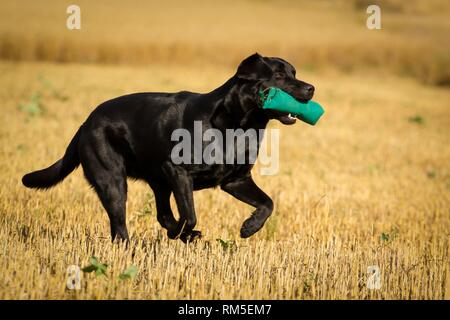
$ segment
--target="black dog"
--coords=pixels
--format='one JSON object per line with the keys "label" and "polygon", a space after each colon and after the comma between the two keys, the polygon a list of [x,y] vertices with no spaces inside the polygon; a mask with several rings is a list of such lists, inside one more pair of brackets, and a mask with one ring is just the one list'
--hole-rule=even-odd
{"label": "black dog", "polygon": [[[201,236],[201,232],[194,230],[196,219],[193,198],[193,191],[217,186],[238,199],[257,208],[243,224],[240,233],[244,239],[260,230],[273,210],[273,202],[253,181],[251,175],[252,163],[236,164],[175,164],[171,159],[171,151],[175,144],[171,139],[172,132],[179,127],[193,131],[195,121],[201,121],[203,130],[214,128],[222,132],[228,129],[264,129],[270,119],[276,119],[287,125],[293,124],[296,120],[288,114],[276,111],[262,109],[259,104],[259,91],[269,87],[278,87],[302,102],[308,101],[314,95],[314,86],[296,79],[294,66],[279,58],[263,57],[256,53],[242,61],[235,75],[224,84],[210,93],[202,94],[183,91],[178,93],[138,93],[122,96],[103,103],[94,110],[72,139],[63,157],[48,168],[27,174],[22,179],[23,184],[30,188],[48,189],[60,182],[81,163],[86,178],[96,191],[109,216],[112,238],[128,239],[126,221],[127,177],[144,180],[149,184],[155,195],[158,222],[168,230],[168,237],[172,239],[180,238],[185,242]],[[174,218],[169,200],[172,191],[180,214],[179,222]]]}

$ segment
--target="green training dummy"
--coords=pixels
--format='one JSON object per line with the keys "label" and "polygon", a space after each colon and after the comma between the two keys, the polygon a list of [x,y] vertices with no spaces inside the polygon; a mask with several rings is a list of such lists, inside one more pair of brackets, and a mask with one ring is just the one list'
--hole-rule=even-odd
{"label": "green training dummy", "polygon": [[294,115],[301,120],[311,125],[315,125],[324,112],[324,110],[318,103],[311,100],[305,103],[300,102],[286,92],[278,88],[272,87],[267,89],[259,92],[262,103],[262,108],[276,110]]}

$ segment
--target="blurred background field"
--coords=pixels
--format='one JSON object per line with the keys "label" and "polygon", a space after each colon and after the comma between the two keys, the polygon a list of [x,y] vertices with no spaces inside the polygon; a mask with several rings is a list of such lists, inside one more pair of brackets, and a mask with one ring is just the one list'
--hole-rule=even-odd
{"label": "blurred background field", "polygon": [[[71,1],[2,1],[0,26],[0,57],[15,60],[40,60],[62,62],[121,63],[141,64],[146,63],[217,65],[235,66],[248,53],[257,50],[269,55],[278,55],[310,69],[333,67],[348,72],[361,69],[394,71],[398,74],[412,76],[431,84],[450,85],[450,58],[448,49],[450,44],[450,2],[441,0],[421,1],[402,1],[398,0],[372,1],[367,0],[341,1],[246,0],[216,1],[199,0],[194,2],[130,0],[125,3],[116,1],[76,1],[81,8],[82,26],[80,31],[68,31],[65,27],[66,17],[65,10]],[[382,31],[368,30],[365,26],[367,16],[366,7],[373,3],[382,5]]]}
{"label": "blurred background field", "polygon": [[[0,93],[2,114],[0,125],[0,298],[138,299],[142,298],[237,299],[445,299],[449,292],[448,245],[450,214],[450,89],[450,26],[448,1],[373,1],[381,6],[382,30],[367,30],[366,23],[368,1],[164,1],[75,1],[81,8],[81,30],[68,31],[65,26],[67,7],[72,1],[2,1],[0,15]],[[188,246],[168,239],[157,222],[152,191],[143,183],[130,181],[127,219],[132,242],[131,251],[110,243],[107,216],[79,169],[61,184],[45,193],[26,189],[19,182],[24,173],[45,167],[60,158],[75,131],[97,104],[116,96],[137,91],[211,91],[232,76],[239,62],[254,52],[283,57],[295,65],[298,77],[316,86],[315,100],[324,105],[327,113],[315,128],[301,123],[286,128],[275,122],[269,125],[281,129],[280,172],[274,176],[262,176],[253,171],[258,184],[275,200],[275,212],[261,232],[246,241],[238,238],[240,225],[253,210],[219,190],[207,190],[195,193],[198,227],[206,238]],[[66,290],[67,266],[87,266],[92,255],[108,265],[106,277],[84,273],[80,291]],[[367,266],[379,265],[382,277],[381,290],[367,288]],[[117,276],[131,266],[138,268],[137,276],[121,281]]]}

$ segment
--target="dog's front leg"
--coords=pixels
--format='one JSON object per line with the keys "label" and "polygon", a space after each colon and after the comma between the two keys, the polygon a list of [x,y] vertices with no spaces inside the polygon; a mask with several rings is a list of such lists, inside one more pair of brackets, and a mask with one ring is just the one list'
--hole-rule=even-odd
{"label": "dog's front leg", "polygon": [[168,182],[172,188],[180,216],[177,227],[168,231],[169,238],[174,239],[179,238],[184,242],[188,242],[200,237],[202,236],[200,231],[193,230],[196,224],[196,217],[193,196],[193,184],[192,177],[187,173],[185,169],[170,162],[166,161],[163,165],[163,171],[166,176]]}
{"label": "dog's front leg", "polygon": [[252,213],[251,217],[246,220],[241,227],[240,234],[242,238],[248,238],[262,228],[265,222],[271,214],[273,210],[273,202],[269,196],[267,195],[256,185],[251,176],[250,176],[243,179],[230,182],[221,186],[222,189],[236,198],[256,208],[256,210]]}

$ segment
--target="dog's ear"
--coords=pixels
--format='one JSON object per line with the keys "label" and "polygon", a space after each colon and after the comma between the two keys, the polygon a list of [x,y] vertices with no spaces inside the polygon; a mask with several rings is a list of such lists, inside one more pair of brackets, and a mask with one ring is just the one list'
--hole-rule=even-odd
{"label": "dog's ear", "polygon": [[266,62],[264,61],[262,56],[256,53],[242,61],[237,70],[236,76],[239,78],[249,80],[267,80],[271,78],[272,74],[272,70]]}

